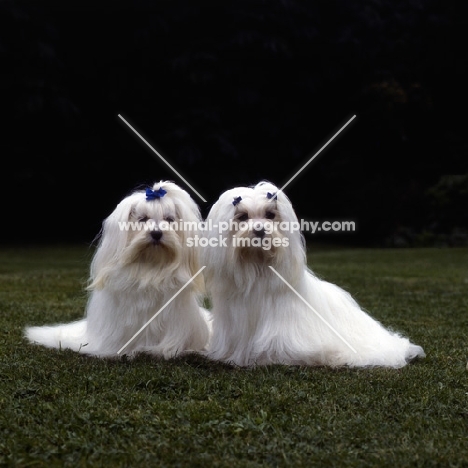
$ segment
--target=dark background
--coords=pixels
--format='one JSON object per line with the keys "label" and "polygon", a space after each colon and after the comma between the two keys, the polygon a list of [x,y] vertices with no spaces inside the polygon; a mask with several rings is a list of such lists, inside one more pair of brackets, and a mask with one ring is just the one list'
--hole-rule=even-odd
{"label": "dark background", "polygon": [[[154,0],[134,2],[24,2],[4,1],[0,3],[0,42],[2,102],[1,179],[3,220],[0,239],[6,243],[91,242],[116,204],[132,190],[162,179],[173,180],[191,193],[205,215],[222,190],[267,179],[281,186],[355,113],[358,117],[285,190],[299,215],[309,220],[355,220],[359,231],[346,234],[331,233],[315,237],[322,242],[383,246],[466,245],[468,220],[468,175],[466,129],[467,42],[465,17],[443,1],[289,1],[225,0],[214,2],[186,0]],[[129,130],[117,115],[121,114],[208,200],[206,204]]]}

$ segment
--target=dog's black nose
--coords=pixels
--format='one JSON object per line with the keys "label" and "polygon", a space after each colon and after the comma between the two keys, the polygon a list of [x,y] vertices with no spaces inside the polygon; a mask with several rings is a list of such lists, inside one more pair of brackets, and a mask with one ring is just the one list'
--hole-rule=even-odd
{"label": "dog's black nose", "polygon": [[161,239],[163,234],[162,231],[156,230],[155,230],[151,232],[151,236],[153,240],[157,242]]}
{"label": "dog's black nose", "polygon": [[254,228],[253,231],[255,236],[261,238],[263,238],[265,235],[265,230],[262,226],[262,228]]}

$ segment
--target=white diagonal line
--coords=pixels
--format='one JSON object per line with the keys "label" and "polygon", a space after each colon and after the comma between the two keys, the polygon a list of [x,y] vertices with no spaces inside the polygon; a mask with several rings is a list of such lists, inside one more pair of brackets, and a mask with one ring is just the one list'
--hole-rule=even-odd
{"label": "white diagonal line", "polygon": [[289,185],[295,177],[296,178],[299,174],[299,173],[303,171],[306,167],[308,165],[312,162],[314,158],[320,154],[324,148],[330,144],[336,137],[340,133],[344,130],[344,128],[350,124],[352,120],[356,119],[356,115],[355,115],[350,119],[349,119],[347,123],[341,127],[339,131],[338,131],[328,140],[326,144],[321,147],[307,162],[307,163],[302,166],[282,187],[279,191],[283,191],[285,187]]}
{"label": "white diagonal line", "polygon": [[279,273],[271,266],[268,267],[288,286],[307,306],[322,320],[322,322],[326,325],[349,347],[354,353],[358,353],[357,352],[339,333],[339,332],[334,329],[316,310],[297,292]]}
{"label": "white diagonal line", "polygon": [[116,354],[119,354],[151,323],[165,308],[167,306],[194,280],[203,270],[205,267],[204,265],[195,275],[191,277],[187,283],[185,283],[183,287],[168,301],[155,313],[153,317],[144,324],[134,335]]}
{"label": "white diagonal line", "polygon": [[118,117],[145,143],[161,160],[185,182],[205,203],[207,201],[203,197],[179,172],[164,159],[162,155],[155,150],[142,135],[119,114],[118,113]]}

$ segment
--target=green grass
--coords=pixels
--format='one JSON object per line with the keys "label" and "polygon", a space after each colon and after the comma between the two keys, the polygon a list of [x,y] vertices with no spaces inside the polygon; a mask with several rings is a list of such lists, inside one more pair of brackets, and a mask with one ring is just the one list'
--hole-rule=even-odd
{"label": "green grass", "polygon": [[423,346],[428,357],[401,369],[337,369],[274,366],[247,370],[232,368],[193,356],[162,362],[143,356],[131,361],[106,361],[66,352],[28,345],[21,336],[24,325],[69,321],[82,316],[86,300],[84,285],[92,252],[84,246],[28,249],[2,248],[0,254],[0,465],[24,467],[109,467],[258,467],[262,466],[325,467],[369,466],[382,467],[468,467],[468,399],[467,342],[468,320],[468,249],[358,250],[310,248],[310,265],[318,275],[349,290],[360,304],[386,325],[406,333],[412,341]]}

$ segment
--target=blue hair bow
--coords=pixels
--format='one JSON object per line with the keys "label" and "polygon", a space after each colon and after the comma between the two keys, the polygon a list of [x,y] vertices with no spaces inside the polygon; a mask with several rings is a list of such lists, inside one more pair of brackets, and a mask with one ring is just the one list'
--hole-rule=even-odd
{"label": "blue hair bow", "polygon": [[146,191],[146,200],[148,201],[161,198],[168,192],[162,188],[160,188],[157,190],[153,190],[149,188],[147,188]]}
{"label": "blue hair bow", "polygon": [[242,199],[242,197],[240,196],[236,198],[235,197],[232,203],[235,206],[240,203],[240,202]]}
{"label": "blue hair bow", "polygon": [[276,192],[272,194],[273,193],[267,192],[267,197],[268,199],[272,199],[272,197],[275,201],[277,199],[277,195]]}

